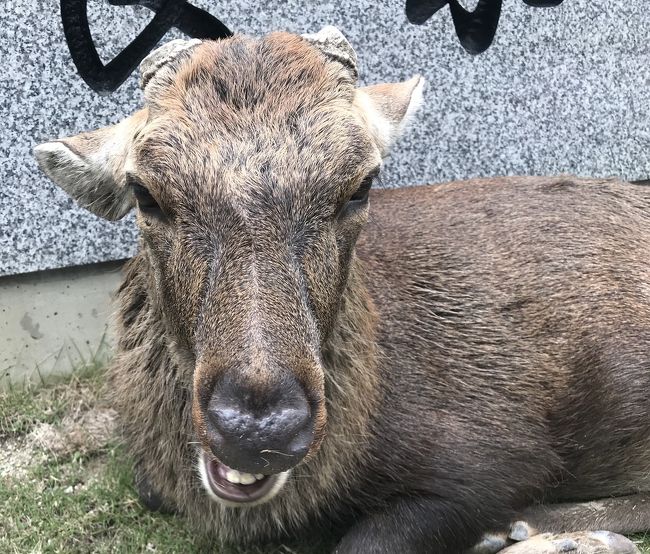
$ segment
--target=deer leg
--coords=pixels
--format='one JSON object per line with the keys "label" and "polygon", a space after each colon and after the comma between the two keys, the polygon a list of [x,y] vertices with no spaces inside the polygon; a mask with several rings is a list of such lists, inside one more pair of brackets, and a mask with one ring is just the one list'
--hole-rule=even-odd
{"label": "deer leg", "polygon": [[587,554],[600,554],[628,553],[639,552],[630,541],[620,534],[650,531],[650,493],[641,493],[632,495],[582,503],[545,504],[530,507],[521,514],[519,520],[513,523],[508,534],[488,534],[467,554],[492,554],[499,552],[506,554],[528,553],[533,554],[552,554],[561,552]]}
{"label": "deer leg", "polygon": [[138,495],[140,501],[144,507],[151,511],[166,514],[174,513],[174,510],[170,508],[157,491],[152,486],[144,471],[137,465],[134,469],[134,487]]}
{"label": "deer leg", "polygon": [[562,533],[578,531],[588,531],[605,530],[616,533],[627,534],[650,531],[650,493],[641,493],[631,495],[580,503],[543,504],[528,508],[521,514],[520,521],[516,522],[511,526],[510,537],[516,540],[523,540],[538,533]]}
{"label": "deer leg", "polygon": [[558,534],[546,533],[533,535],[517,543],[505,533],[484,535],[483,540],[465,554],[600,554],[638,554],[638,550],[632,542],[622,535],[606,531],[587,531],[583,532],[563,533]]}
{"label": "deer leg", "polygon": [[585,532],[577,532],[556,534],[548,533],[539,534],[501,550],[499,554],[639,554],[638,548],[628,539],[621,535],[607,531],[589,531]]}
{"label": "deer leg", "polygon": [[[479,540],[481,527],[486,527],[486,522],[476,521],[477,510],[465,504],[447,499],[420,497],[394,498],[381,510],[367,515],[356,522],[343,537],[335,550],[335,554],[461,554],[473,543]],[[485,511],[486,517],[491,511]]]}

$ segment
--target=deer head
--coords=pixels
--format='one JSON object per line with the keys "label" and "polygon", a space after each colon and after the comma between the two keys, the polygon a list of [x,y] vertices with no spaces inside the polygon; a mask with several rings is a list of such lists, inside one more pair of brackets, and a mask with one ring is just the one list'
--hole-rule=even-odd
{"label": "deer head", "polygon": [[369,214],[368,193],[389,147],[420,102],[423,79],[417,76],[405,82],[356,88],[356,57],[345,37],[332,26],[305,37],[276,32],[258,40],[240,36],[220,41],[172,41],[151,54],[140,66],[146,107],[117,125],[40,145],[34,151],[43,171],[88,210],[107,219],[119,219],[134,207],[143,240],[141,249],[150,269],[152,304],[165,322],[170,341],[183,355],[188,382],[193,387],[193,428],[201,444],[200,465],[208,491],[217,499],[230,503],[264,501],[280,488],[283,474],[319,448],[327,424],[322,351],[337,321],[341,299],[346,290],[355,241]]}

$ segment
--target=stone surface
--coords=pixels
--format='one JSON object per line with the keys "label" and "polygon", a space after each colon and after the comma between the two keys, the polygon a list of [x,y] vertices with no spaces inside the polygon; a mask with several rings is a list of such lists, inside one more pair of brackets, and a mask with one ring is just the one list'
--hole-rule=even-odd
{"label": "stone surface", "polygon": [[[506,0],[494,46],[476,58],[464,52],[454,34],[447,7],[436,14],[423,27],[409,24],[404,14],[404,2],[357,0],[326,1],[300,0],[258,2],[196,0],[196,5],[207,9],[235,31],[256,35],[280,28],[296,32],[315,32],[328,23],[339,27],[357,49],[362,82],[370,83],[407,78],[420,72],[428,79],[424,108],[387,162],[383,181],[387,187],[497,174],[549,174],[565,172],[597,176],[619,175],[628,179],[650,178],[650,50],[647,43],[650,15],[646,0],[566,0],[560,7],[549,9],[530,8],[519,0]],[[132,254],[137,236],[131,218],[112,225],[78,209],[70,199],[38,173],[30,150],[41,141],[113,123],[140,105],[135,75],[114,94],[102,98],[87,88],[76,73],[64,41],[56,0],[7,0],[0,16],[0,53],[5,67],[0,78],[0,119],[4,127],[0,142],[0,275],[122,258]],[[102,59],[110,59],[141,29],[152,14],[144,8],[113,7],[101,0],[88,0],[91,25]],[[476,2],[464,0],[462,4],[471,8]],[[180,37],[180,33],[170,33],[167,38]]]}
{"label": "stone surface", "polygon": [[107,360],[112,342],[110,316],[114,307],[110,301],[121,280],[120,263],[108,263],[0,278],[0,388],[20,384],[26,381],[37,382],[53,374],[64,374],[92,363],[101,364]]}

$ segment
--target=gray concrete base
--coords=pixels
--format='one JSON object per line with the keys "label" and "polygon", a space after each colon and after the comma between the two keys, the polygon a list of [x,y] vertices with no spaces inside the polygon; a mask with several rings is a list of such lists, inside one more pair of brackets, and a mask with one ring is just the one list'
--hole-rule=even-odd
{"label": "gray concrete base", "polygon": [[54,374],[62,374],[91,363],[105,361],[110,353],[111,340],[109,323],[112,310],[112,296],[121,280],[120,270],[123,262],[111,262],[99,264],[0,278],[0,387],[19,383],[40,381]]}

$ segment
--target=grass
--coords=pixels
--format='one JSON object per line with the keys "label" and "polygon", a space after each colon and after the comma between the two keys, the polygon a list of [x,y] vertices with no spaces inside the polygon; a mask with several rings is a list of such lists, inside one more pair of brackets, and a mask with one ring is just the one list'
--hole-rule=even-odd
{"label": "grass", "polygon": [[0,547],[2,553],[50,552],[54,553],[175,552],[208,552],[208,545],[201,545],[180,518],[151,514],[140,506],[133,488],[130,465],[109,431],[101,441],[82,433],[91,413],[95,416],[110,414],[109,410],[101,405],[100,391],[102,380],[101,373],[95,366],[76,373],[70,378],[35,388],[30,386],[16,387],[0,394],[0,448],[9,455],[0,456]]}
{"label": "grass", "polygon": [[197,552],[208,551],[197,544],[189,530],[184,527],[181,519],[168,516],[155,516],[141,509],[131,488],[129,471],[120,455],[113,447],[101,456],[102,476],[90,483],[87,478],[88,466],[93,464],[93,458],[75,457],[65,463],[55,462],[42,466],[32,474],[33,478],[0,487],[0,509],[5,516],[4,521],[0,523],[0,552],[68,552],[72,553],[147,552]]}
{"label": "grass", "polygon": [[99,367],[93,364],[84,367],[74,372],[71,376],[59,377],[53,377],[47,381],[41,378],[40,387],[30,383],[15,385],[9,385],[7,390],[0,392],[0,440],[5,440],[9,438],[26,434],[39,424],[47,423],[51,424],[60,422],[71,409],[83,409],[95,404],[99,399],[99,392],[102,381],[102,375]]}
{"label": "grass", "polygon": [[[102,373],[95,363],[67,378],[36,387],[19,386],[0,393],[0,534],[0,553],[148,553],[283,554],[315,552],[313,545],[261,547],[252,551],[225,549],[220,550],[196,537],[180,517],[152,513],[141,507],[133,488],[131,466],[114,437],[110,407],[103,405],[101,395]],[[642,552],[650,554],[650,535],[633,537]]]}
{"label": "grass", "polygon": [[636,544],[641,552],[644,554],[650,553],[650,534],[646,533],[630,537]]}

